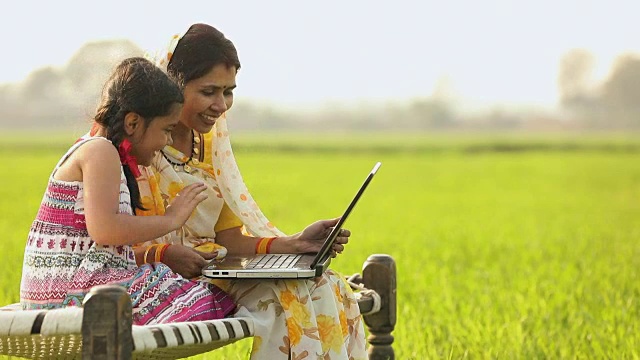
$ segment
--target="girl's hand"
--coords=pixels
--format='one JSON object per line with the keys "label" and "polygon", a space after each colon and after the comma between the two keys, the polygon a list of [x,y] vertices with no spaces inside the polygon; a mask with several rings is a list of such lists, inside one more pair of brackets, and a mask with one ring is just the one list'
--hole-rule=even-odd
{"label": "girl's hand", "polygon": [[[322,220],[314,222],[305,228],[302,232],[291,237],[291,243],[294,247],[296,253],[317,253],[321,248],[323,243],[340,219],[339,218],[328,220]],[[349,240],[351,234],[349,230],[342,228],[332,248],[332,257],[335,257],[336,255],[344,250],[344,246]]]}
{"label": "girl's hand", "polygon": [[195,278],[201,275],[202,268],[206,266],[212,259],[216,258],[217,252],[209,253],[200,252],[182,245],[175,244],[168,247],[165,251],[163,258],[163,263],[167,265],[171,270],[187,279]]}
{"label": "girl's hand", "polygon": [[165,215],[170,218],[174,230],[179,229],[188,219],[193,211],[199,203],[207,199],[208,195],[203,192],[206,188],[206,184],[202,183],[195,183],[183,188],[176,196],[166,210]]}

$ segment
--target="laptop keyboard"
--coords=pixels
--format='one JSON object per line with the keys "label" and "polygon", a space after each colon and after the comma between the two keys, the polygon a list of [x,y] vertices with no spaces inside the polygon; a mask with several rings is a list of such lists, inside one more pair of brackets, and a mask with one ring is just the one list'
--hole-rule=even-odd
{"label": "laptop keyboard", "polygon": [[251,269],[257,269],[262,268],[277,269],[290,268],[295,267],[296,263],[300,259],[302,255],[298,254],[264,254],[266,255],[257,256],[244,268]]}

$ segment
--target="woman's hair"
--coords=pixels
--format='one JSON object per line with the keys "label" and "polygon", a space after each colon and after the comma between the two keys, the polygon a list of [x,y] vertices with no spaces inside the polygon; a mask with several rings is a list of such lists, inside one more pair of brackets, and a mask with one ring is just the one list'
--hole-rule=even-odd
{"label": "woman's hair", "polygon": [[172,77],[182,86],[192,80],[197,79],[205,75],[215,66],[220,64],[224,64],[229,67],[235,67],[236,71],[240,69],[240,64],[237,52],[235,47],[231,41],[225,37],[223,33],[211,26],[206,24],[193,24],[178,42],[167,67],[168,74]]}
{"label": "woman's hair", "polygon": [[[105,129],[106,136],[117,149],[126,137],[124,122],[125,116],[131,112],[138,114],[143,119],[145,131],[154,118],[168,115],[174,103],[183,103],[184,99],[180,88],[159,68],[146,59],[139,57],[127,58],[119,64],[106,83],[103,90],[101,102],[94,118],[95,122],[99,124]],[[129,166],[124,163],[123,167],[131,197],[132,209],[143,209],[137,182]]]}

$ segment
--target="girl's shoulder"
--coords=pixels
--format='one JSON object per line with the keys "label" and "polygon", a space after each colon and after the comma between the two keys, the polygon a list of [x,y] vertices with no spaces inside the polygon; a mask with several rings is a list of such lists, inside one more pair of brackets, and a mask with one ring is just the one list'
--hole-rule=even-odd
{"label": "girl's shoulder", "polygon": [[77,152],[89,152],[93,155],[99,156],[101,154],[112,154],[118,155],[117,150],[110,140],[103,137],[94,136],[96,137],[82,138],[73,146],[77,146]]}
{"label": "girl's shoulder", "polygon": [[107,139],[100,137],[93,137],[95,138],[83,140],[76,152],[76,156],[79,162],[85,164],[90,163],[105,164],[113,163],[120,164],[120,161],[118,152],[114,145]]}
{"label": "girl's shoulder", "polygon": [[115,162],[119,164],[119,156],[116,149],[109,140],[102,138],[85,138],[83,137],[76,142],[65,154],[60,160],[51,175],[52,180],[67,182],[83,182],[83,172],[89,167],[97,168],[102,167],[110,168],[109,164],[111,164]]}

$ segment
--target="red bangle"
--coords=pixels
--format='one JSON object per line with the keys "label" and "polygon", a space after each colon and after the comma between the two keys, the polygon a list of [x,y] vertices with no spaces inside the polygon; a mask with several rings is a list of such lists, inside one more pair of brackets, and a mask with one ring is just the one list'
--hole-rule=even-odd
{"label": "red bangle", "polygon": [[266,254],[270,253],[270,247],[272,243],[276,238],[277,237],[262,237],[264,238],[260,238],[256,244],[256,254]]}
{"label": "red bangle", "polygon": [[172,244],[167,244],[167,246],[163,249],[161,254],[160,257],[160,262],[163,262],[163,259],[166,251],[171,245]]}
{"label": "red bangle", "polygon": [[159,245],[156,249],[154,258],[154,262],[159,263],[157,262],[162,262],[162,259],[164,255],[165,250],[171,245],[167,244],[161,244],[163,245]]}

